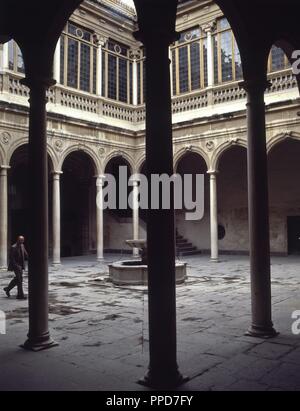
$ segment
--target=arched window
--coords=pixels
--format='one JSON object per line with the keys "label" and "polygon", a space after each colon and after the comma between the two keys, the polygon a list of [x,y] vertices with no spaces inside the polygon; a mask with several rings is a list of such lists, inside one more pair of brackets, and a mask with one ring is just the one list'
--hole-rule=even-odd
{"label": "arched window", "polygon": [[9,69],[16,72],[21,73],[25,73],[25,68],[22,54],[20,49],[15,41],[11,40],[8,44],[9,64]]}
{"label": "arched window", "polygon": [[234,36],[228,21],[225,17],[217,21],[217,32],[213,35],[214,55],[214,72],[215,84],[219,84],[225,82],[241,80],[243,76],[241,58],[239,50]]}
{"label": "arched window", "polygon": [[172,59],[173,81],[173,95],[177,95],[194,91],[203,88],[207,86],[207,41],[204,37],[204,32],[202,32],[200,28],[196,27],[183,32],[180,35],[180,39],[171,47]]}
{"label": "arched window", "polygon": [[285,53],[282,48],[278,47],[275,45],[273,45],[270,53],[268,66],[268,70],[269,72],[273,72],[283,70],[290,68],[290,64],[288,59]]}

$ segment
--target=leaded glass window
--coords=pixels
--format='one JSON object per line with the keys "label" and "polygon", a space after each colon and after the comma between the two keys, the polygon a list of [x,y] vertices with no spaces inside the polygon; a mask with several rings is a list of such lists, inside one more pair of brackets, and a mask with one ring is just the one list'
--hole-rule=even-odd
{"label": "leaded glass window", "polygon": [[228,20],[225,18],[223,18],[218,21],[216,35],[215,33],[213,37],[214,57],[214,80],[216,84],[233,81],[241,80],[243,76],[242,69],[241,58],[237,43],[234,36],[229,24]]}
{"label": "leaded glass window", "polygon": [[133,85],[132,62],[129,57],[129,47],[111,39],[109,39],[103,51],[102,58],[103,71],[102,72],[102,88],[103,96],[108,98],[130,104],[133,99],[133,93],[132,89]]}
{"label": "leaded glass window", "polygon": [[69,22],[61,38],[61,52],[60,50],[61,60],[60,81],[63,85],[91,93],[96,93],[97,61],[97,46],[91,32],[74,24]]}
{"label": "leaded glass window", "polygon": [[273,45],[273,46],[270,53],[269,62],[269,71],[271,72],[278,71],[286,69],[290,67],[290,64],[288,59],[285,53],[281,48],[276,46],[277,45]]}
{"label": "leaded glass window", "polygon": [[199,28],[196,27],[181,33],[178,41],[171,47],[173,85],[172,83],[173,95],[176,95],[189,92],[200,89],[207,86],[207,44],[204,35]]}
{"label": "leaded glass window", "polygon": [[11,40],[8,44],[8,66],[10,70],[20,73],[24,74],[25,73],[25,69],[23,57],[21,51],[19,47],[15,41]]}

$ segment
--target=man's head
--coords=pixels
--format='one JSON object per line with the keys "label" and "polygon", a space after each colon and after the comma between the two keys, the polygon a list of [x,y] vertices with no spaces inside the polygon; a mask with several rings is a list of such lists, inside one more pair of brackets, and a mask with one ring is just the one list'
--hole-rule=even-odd
{"label": "man's head", "polygon": [[20,236],[22,235],[18,236],[17,240],[17,244],[19,244],[19,245],[24,243],[25,239],[24,236]]}

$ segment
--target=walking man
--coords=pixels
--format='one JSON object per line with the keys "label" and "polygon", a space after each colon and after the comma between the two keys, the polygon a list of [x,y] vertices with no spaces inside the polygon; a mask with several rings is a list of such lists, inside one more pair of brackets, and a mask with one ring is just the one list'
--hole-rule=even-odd
{"label": "walking man", "polygon": [[25,240],[23,236],[19,236],[16,243],[11,247],[9,259],[9,264],[8,271],[14,271],[15,277],[8,286],[4,288],[5,294],[6,292],[7,297],[10,297],[10,292],[16,285],[18,290],[17,299],[25,300],[26,298],[23,291],[23,271],[25,268],[25,258],[29,258],[27,252],[24,246],[24,240]]}

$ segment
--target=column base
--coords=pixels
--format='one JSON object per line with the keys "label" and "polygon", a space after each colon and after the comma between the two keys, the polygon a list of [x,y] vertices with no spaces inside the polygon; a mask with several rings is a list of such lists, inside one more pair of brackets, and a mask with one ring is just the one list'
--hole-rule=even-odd
{"label": "column base", "polygon": [[175,389],[187,382],[189,381],[189,377],[183,376],[178,372],[177,372],[173,375],[168,374],[170,375],[163,376],[162,374],[154,375],[149,371],[144,378],[140,379],[137,383],[148,388],[157,389],[170,390]]}
{"label": "column base", "polygon": [[33,341],[29,339],[23,344],[20,347],[28,351],[38,352],[41,351],[55,347],[57,347],[59,344],[53,340],[49,337],[47,340],[43,341]]}
{"label": "column base", "polygon": [[61,267],[62,263],[61,265],[61,262],[52,262],[52,266],[55,267],[59,267],[57,268]]}
{"label": "column base", "polygon": [[103,255],[102,257],[97,257],[97,261],[102,262],[104,259]]}
{"label": "column base", "polygon": [[7,272],[8,271],[8,267],[0,267],[0,272]]}
{"label": "column base", "polygon": [[250,327],[245,334],[245,336],[254,337],[264,339],[274,338],[278,336],[279,334],[272,326],[268,328],[264,328],[251,325]]}
{"label": "column base", "polygon": [[216,258],[210,258],[210,262],[215,263],[219,263],[219,261],[220,261],[218,257]]}

